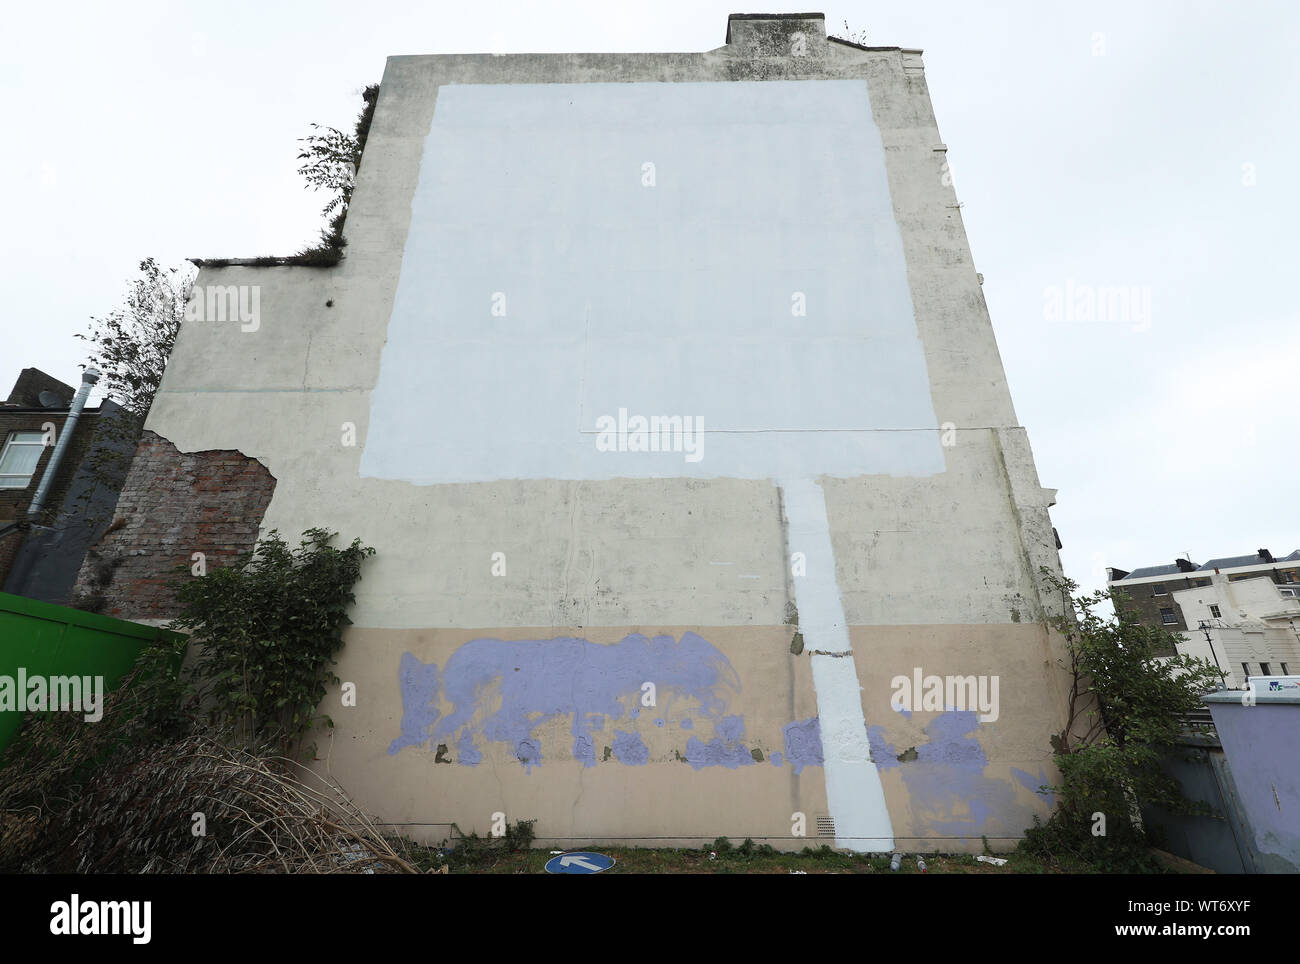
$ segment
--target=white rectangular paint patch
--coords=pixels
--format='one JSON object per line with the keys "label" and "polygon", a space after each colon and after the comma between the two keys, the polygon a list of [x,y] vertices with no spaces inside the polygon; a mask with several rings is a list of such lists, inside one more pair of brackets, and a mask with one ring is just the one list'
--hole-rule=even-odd
{"label": "white rectangular paint patch", "polygon": [[[413,200],[410,226],[361,461],[361,476],[426,484],[523,478],[714,477],[751,478],[930,474],[943,471],[943,458],[877,129],[864,80],[710,83],[447,85],[440,87]],[[704,420],[702,458],[690,461],[680,452],[597,451],[597,421],[620,412]]]}

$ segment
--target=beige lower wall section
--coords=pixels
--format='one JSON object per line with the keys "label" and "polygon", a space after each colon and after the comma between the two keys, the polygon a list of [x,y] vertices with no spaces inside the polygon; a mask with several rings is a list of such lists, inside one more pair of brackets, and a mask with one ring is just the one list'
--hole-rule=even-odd
{"label": "beige lower wall section", "polygon": [[[356,706],[344,706],[337,690],[322,703],[336,727],[318,737],[318,769],[336,779],[364,808],[418,840],[450,840],[452,822],[464,833],[490,834],[495,814],[534,821],[539,846],[562,848],[588,844],[698,847],[720,836],[755,839],[785,850],[833,843],[821,766],[809,761],[808,726],[796,726],[789,746],[785,729],[817,716],[808,653],[792,655],[790,626],[707,627],[635,626],[621,628],[397,629],[351,628],[336,672],[356,689]],[[853,627],[852,636],[866,719],[899,850],[980,852],[983,834],[997,850],[1011,847],[1036,814],[1045,817],[1051,807],[1033,788],[1056,780],[1047,739],[1063,725],[1061,680],[1052,665],[1057,646],[1040,624]],[[924,676],[967,676],[997,678],[997,720],[978,722],[976,711],[894,711],[894,677],[912,678],[918,666]],[[576,731],[592,740],[588,766],[575,739],[573,707],[601,715]],[[429,738],[430,731],[457,711],[466,713],[443,734]],[[655,706],[642,706],[644,683],[655,683]],[[805,815],[806,837],[792,835],[796,812]]]}

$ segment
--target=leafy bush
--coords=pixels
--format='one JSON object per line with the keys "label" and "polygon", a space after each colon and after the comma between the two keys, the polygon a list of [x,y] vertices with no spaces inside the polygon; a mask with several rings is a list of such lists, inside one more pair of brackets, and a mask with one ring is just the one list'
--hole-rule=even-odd
{"label": "leafy bush", "polygon": [[1201,696],[1222,684],[1221,672],[1207,661],[1184,655],[1164,656],[1176,650],[1177,637],[1162,629],[1141,624],[1133,613],[1117,606],[1114,617],[1100,615],[1095,610],[1111,593],[1077,594],[1078,584],[1043,569],[1045,581],[1062,599],[1062,613],[1051,622],[1066,638],[1071,683],[1066,728],[1050,738],[1062,782],[1051,790],[1059,797],[1058,806],[1045,825],[1036,820],[1019,846],[1024,853],[1050,859],[1067,854],[1108,872],[1138,872],[1156,870],[1138,811],[1139,803],[1179,814],[1213,814],[1207,804],[1186,800],[1178,783],[1158,765],[1175,747],[1187,715],[1202,706]]}
{"label": "leafy bush", "polygon": [[286,757],[297,758],[303,737],[320,722],[332,727],[329,717],[315,715],[329,685],[339,683],[331,669],[349,619],[346,611],[355,599],[352,590],[365,557],[375,552],[356,539],[344,550],[329,545],[335,534],[315,527],[306,532],[298,550],[291,550],[274,530],[258,544],[255,553],[235,564],[176,584],[181,613],[172,626],[190,630],[200,649],[189,674],[213,724],[234,734],[243,744],[278,743]]}
{"label": "leafy bush", "polygon": [[[293,551],[273,531],[249,558],[179,586],[182,614],[173,625],[194,631],[190,640],[158,640],[140,653],[133,670],[105,700],[103,718],[93,727],[67,713],[29,714],[0,759],[0,872],[244,872],[268,870],[346,872],[414,869],[345,794],[297,764],[302,739],[317,721],[316,710],[334,676],[332,670],[363,559],[374,552],[356,540],[344,550],[329,546],[333,533],[313,528]],[[531,839],[531,824],[521,824],[512,838],[522,847]],[[181,669],[189,642],[201,645],[194,663]],[[201,812],[207,833],[194,834],[191,818]]]}

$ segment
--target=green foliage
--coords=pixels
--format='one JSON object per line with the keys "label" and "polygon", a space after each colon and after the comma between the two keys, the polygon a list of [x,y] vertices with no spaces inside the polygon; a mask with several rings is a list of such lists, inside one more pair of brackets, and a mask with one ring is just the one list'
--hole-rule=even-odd
{"label": "green foliage", "polygon": [[[120,408],[104,407],[95,419],[96,440],[103,443],[87,455],[83,464],[90,470],[94,484],[78,498],[85,508],[101,487],[116,491],[124,479],[175,342],[195,278],[193,271],[161,268],[152,257],[139,263],[140,275],[129,285],[124,305],[101,318],[91,318],[88,334],[77,333],[74,337],[91,343],[86,365],[98,368],[102,374],[97,388]],[[84,514],[84,521],[93,527],[104,521]]]}
{"label": "green foliage", "polygon": [[520,820],[506,826],[504,834],[499,837],[479,837],[477,833],[465,835],[455,823],[451,825],[457,839],[454,846],[449,846],[447,840],[443,841],[435,857],[426,859],[424,869],[435,869],[445,863],[453,869],[464,871],[480,871],[489,869],[510,858],[511,854],[529,850],[535,838],[535,820]]}
{"label": "green foliage", "polygon": [[330,219],[317,244],[300,251],[294,260],[298,263],[319,266],[336,264],[346,243],[343,228],[378,96],[379,85],[370,85],[361,92],[364,106],[358,117],[352,134],[346,134],[334,128],[312,123],[314,133],[300,140],[304,146],[297,158],[304,163],[298,169],[311,190],[328,192],[322,213]]}
{"label": "green foliage", "polygon": [[192,288],[194,276],[191,272],[161,268],[152,257],[139,263],[141,276],[133,281],[128,289],[125,306],[90,322],[90,335],[76,334],[77,338],[90,342],[92,347],[88,362],[103,373],[98,388],[142,423],[150,408],[176,338]]}
{"label": "green foliage", "polygon": [[817,848],[805,847],[801,852],[803,855],[812,859],[823,860],[833,860],[842,856],[838,852],[834,850],[828,845],[822,844]]}
{"label": "green foliage", "polygon": [[186,642],[163,639],[150,644],[138,655],[133,668],[113,691],[104,694],[103,717],[91,726],[78,714],[58,711],[28,714],[0,757],[0,872],[24,872],[33,862],[43,870],[55,869],[48,862],[81,828],[68,824],[64,816],[93,786],[103,783],[103,769],[108,761],[183,733],[186,728],[180,699],[184,689],[179,671]]}
{"label": "green foliage", "polygon": [[317,132],[301,140],[306,145],[297,158],[306,161],[298,170],[313,190],[326,190],[330,196],[322,212],[329,216],[337,208],[349,202],[360,160],[360,152],[357,140],[353,135],[343,133],[334,128],[312,123],[311,127]]}
{"label": "green foliage", "polygon": [[[0,872],[232,872],[265,870],[351,872],[375,868],[413,870],[342,793],[304,783],[311,775],[295,763],[327,686],[337,682],[332,670],[363,559],[374,552],[356,540],[345,549],[331,547],[332,532],[312,528],[293,551],[273,531],[246,560],[178,586],[183,613],[174,625],[194,632],[189,640],[159,640],[141,652],[133,670],[105,700],[103,718],[93,726],[69,713],[29,714],[0,761]],[[190,814],[204,812],[210,832],[202,840],[190,834]],[[514,827],[511,843],[524,848],[531,839],[531,822]],[[182,669],[189,643],[198,643],[198,656]]]}
{"label": "green foliage", "polygon": [[[1113,617],[1096,611],[1111,594],[1105,591],[1077,595],[1078,584],[1043,569],[1045,581],[1062,599],[1062,613],[1051,621],[1065,637],[1072,683],[1065,728],[1050,739],[1063,782],[1051,790],[1058,796],[1058,806],[1046,825],[1035,823],[1020,846],[1024,852],[1043,857],[1071,856],[1108,871],[1127,872],[1152,866],[1138,811],[1139,802],[1177,814],[1213,813],[1206,804],[1185,799],[1177,782],[1158,765],[1173,750],[1184,728],[1183,718],[1202,706],[1201,696],[1221,686],[1222,674],[1209,662],[1185,655],[1162,657],[1163,653],[1176,652],[1176,637],[1162,629],[1141,624],[1132,613],[1119,608]],[[1093,835],[1102,825],[1095,815],[1104,816],[1104,834]]]}
{"label": "green foliage", "polygon": [[349,619],[347,615],[363,559],[375,552],[356,539],[344,550],[329,545],[335,534],[316,527],[307,531],[298,549],[293,550],[273,530],[250,557],[197,578],[181,578],[176,585],[181,612],[173,627],[189,630],[200,649],[189,675],[212,723],[245,744],[278,743],[286,757],[297,758],[303,737],[319,723],[333,726],[328,717],[315,715],[328,686],[339,682],[331,670]]}
{"label": "green foliage", "polygon": [[103,716],[95,725],[87,725],[79,714],[56,711],[28,714],[0,758],[0,770],[6,778],[0,782],[0,810],[60,794],[92,776],[96,763],[123,745],[142,745],[172,736],[181,730],[180,696],[183,688],[178,674],[185,643],[163,639],[150,644],[138,654],[134,666],[113,691],[104,694]]}
{"label": "green foliage", "polygon": [[1036,816],[1017,849],[1023,854],[1042,859],[1050,865],[1072,865],[1080,863],[1089,869],[1118,874],[1143,874],[1166,873],[1167,869],[1153,856],[1150,849],[1153,842],[1143,830],[1128,820],[1121,821],[1112,829],[1108,822],[1106,836],[1093,836],[1091,820],[1080,822],[1077,817],[1058,809],[1045,824]]}

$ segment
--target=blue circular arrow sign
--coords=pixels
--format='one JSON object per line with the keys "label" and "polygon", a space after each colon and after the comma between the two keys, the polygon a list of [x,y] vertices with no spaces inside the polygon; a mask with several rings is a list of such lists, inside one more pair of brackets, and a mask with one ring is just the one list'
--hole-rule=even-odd
{"label": "blue circular arrow sign", "polygon": [[563,874],[594,874],[610,868],[615,864],[615,859],[602,854],[590,852],[572,852],[556,856],[546,863],[545,869],[548,873]]}

